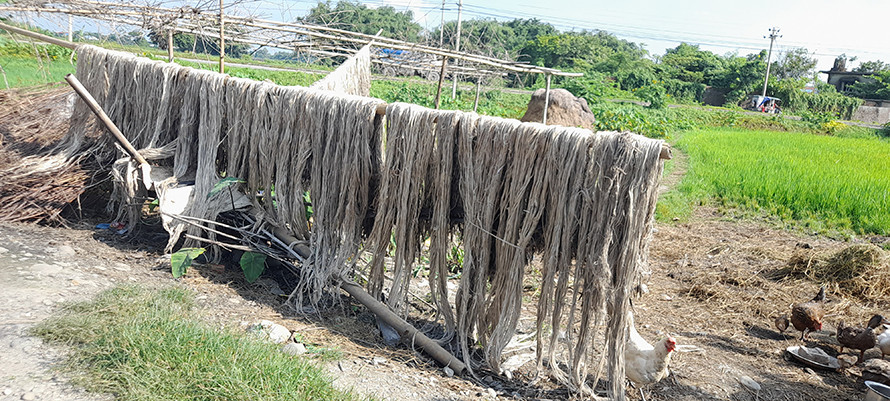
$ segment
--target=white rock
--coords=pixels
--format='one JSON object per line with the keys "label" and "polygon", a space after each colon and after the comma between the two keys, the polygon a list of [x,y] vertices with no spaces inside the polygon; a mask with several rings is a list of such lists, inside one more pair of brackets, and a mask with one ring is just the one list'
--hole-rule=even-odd
{"label": "white rock", "polygon": [[446,376],[451,377],[453,376],[455,372],[454,373],[453,369],[447,366],[445,366],[443,370],[446,375]]}
{"label": "white rock", "polygon": [[74,248],[70,246],[66,245],[62,245],[56,248],[55,256],[59,258],[69,258],[75,256],[76,252]]}
{"label": "white rock", "polygon": [[307,350],[304,344],[300,343],[289,343],[282,347],[281,351],[286,354],[293,355],[301,355],[306,354]]}
{"label": "white rock", "polygon": [[276,344],[280,344],[286,342],[291,336],[291,332],[285,327],[281,325],[275,324],[269,329],[268,335],[270,340]]}
{"label": "white rock", "polygon": [[31,401],[36,400],[36,396],[35,394],[31,392],[26,392],[28,393],[23,394],[21,398],[21,400],[26,401]]}
{"label": "white rock", "polygon": [[490,387],[486,389],[488,396],[495,398],[497,397],[497,391]]}
{"label": "white rock", "polygon": [[758,393],[761,389],[761,387],[758,383],[748,376],[742,376],[738,377],[739,382],[746,387]]}
{"label": "white rock", "polygon": [[[12,392],[13,391],[9,388],[7,388],[3,390],[3,395],[7,396],[11,394]],[[2,253],[6,251],[5,248],[0,248],[0,253]]]}
{"label": "white rock", "polygon": [[8,249],[3,247],[0,247],[0,254],[4,254],[8,252]]}

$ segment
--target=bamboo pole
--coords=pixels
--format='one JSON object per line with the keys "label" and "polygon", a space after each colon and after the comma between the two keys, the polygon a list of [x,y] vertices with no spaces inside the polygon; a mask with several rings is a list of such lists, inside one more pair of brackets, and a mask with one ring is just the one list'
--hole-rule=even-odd
{"label": "bamboo pole", "polygon": [[28,30],[19,28],[0,22],[0,28],[9,32],[19,34],[43,41],[52,44],[71,49],[76,49],[76,44],[60,39],[55,38],[38,33]]}
{"label": "bamboo pole", "polygon": [[448,58],[443,56],[442,58],[442,62],[440,70],[435,99],[435,109],[439,109],[442,89],[443,84],[446,70],[446,65]]}
{"label": "bamboo pole", "polygon": [[99,119],[108,129],[118,142],[132,158],[136,160],[141,165],[149,165],[146,160],[132,145],[121,132],[92,96],[73,74],[69,74],[64,78],[74,90],[84,101]]}
{"label": "bamboo pole", "polygon": [[175,32],[171,29],[167,31],[167,44],[168,58],[168,62],[173,62],[174,58],[173,45],[173,32]]}
{"label": "bamboo pole", "polygon": [[551,82],[551,78],[550,74],[546,74],[546,81],[545,98],[545,102],[543,110],[543,114],[542,123],[546,125],[547,123],[547,117],[549,105],[549,99]]}
{"label": "bamboo pole", "polygon": [[219,61],[219,72],[224,75],[225,71],[224,60],[225,58],[225,47],[224,24],[224,0],[219,0]]}
{"label": "bamboo pole", "polygon": [[478,107],[479,100],[481,87],[481,77],[477,77],[476,83],[476,87],[474,103],[473,112],[476,112]]}

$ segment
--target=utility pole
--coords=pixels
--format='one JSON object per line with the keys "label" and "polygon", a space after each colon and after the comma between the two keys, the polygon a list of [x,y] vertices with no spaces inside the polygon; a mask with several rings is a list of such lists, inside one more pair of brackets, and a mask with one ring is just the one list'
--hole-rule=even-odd
{"label": "utility pole", "polygon": [[[459,4],[457,24],[457,36],[456,41],[455,52],[460,52],[461,28],[462,2],[462,0],[459,0]],[[458,78],[456,72],[452,74],[454,75],[452,90],[452,99],[456,99],[456,90]]]}
{"label": "utility pole", "polygon": [[775,27],[770,29],[770,36],[764,36],[764,39],[768,37],[771,41],[770,42],[770,47],[768,53],[767,67],[765,79],[762,94],[762,96],[766,97],[767,86],[769,78],[771,61],[771,55],[775,39],[783,36],[779,35],[778,36],[779,28]]}

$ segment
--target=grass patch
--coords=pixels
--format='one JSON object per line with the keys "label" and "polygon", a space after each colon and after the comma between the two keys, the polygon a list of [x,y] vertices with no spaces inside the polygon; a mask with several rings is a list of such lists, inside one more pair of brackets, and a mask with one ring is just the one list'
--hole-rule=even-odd
{"label": "grass patch", "polygon": [[[0,56],[0,65],[5,73],[7,82],[10,88],[18,88],[57,82],[64,80],[65,75],[75,71],[75,67],[71,64],[67,58],[48,59],[44,58],[38,61],[35,57],[7,56]],[[6,87],[1,75],[0,78],[0,89],[5,89]]]}
{"label": "grass patch", "polygon": [[687,175],[679,187],[681,194],[693,202],[712,198],[727,206],[766,212],[787,221],[796,221],[809,229],[824,233],[833,231],[890,235],[890,156],[890,141],[874,138],[848,138],[787,132],[753,131],[723,128],[691,131],[682,135],[675,145],[689,155],[689,167]]}
{"label": "grass patch", "polygon": [[61,313],[41,323],[32,332],[49,342],[75,346],[68,365],[77,383],[92,391],[111,393],[123,400],[347,400],[357,398],[352,395],[335,390],[326,376],[312,361],[280,353],[276,346],[243,334],[215,330],[196,319],[191,291],[178,288],[151,290],[133,286],[121,286],[101,293],[95,300],[67,305]]}

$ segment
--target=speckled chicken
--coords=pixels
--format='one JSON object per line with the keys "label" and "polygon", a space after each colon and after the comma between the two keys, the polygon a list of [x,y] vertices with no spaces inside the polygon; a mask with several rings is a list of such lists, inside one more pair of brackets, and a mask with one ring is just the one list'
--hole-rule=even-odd
{"label": "speckled chicken", "polygon": [[860,351],[859,357],[855,364],[861,363],[866,350],[873,348],[877,345],[877,336],[874,330],[878,327],[887,322],[881,315],[874,315],[869,321],[867,327],[846,326],[842,320],[838,325],[837,330],[837,339],[841,347],[841,352],[845,347]]}
{"label": "speckled chicken", "polygon": [[801,340],[806,339],[809,332],[818,331],[822,329],[822,323],[825,313],[823,307],[825,300],[825,290],[823,286],[817,295],[811,300],[803,303],[799,303],[792,306],[790,321],[795,329],[802,332]]}

